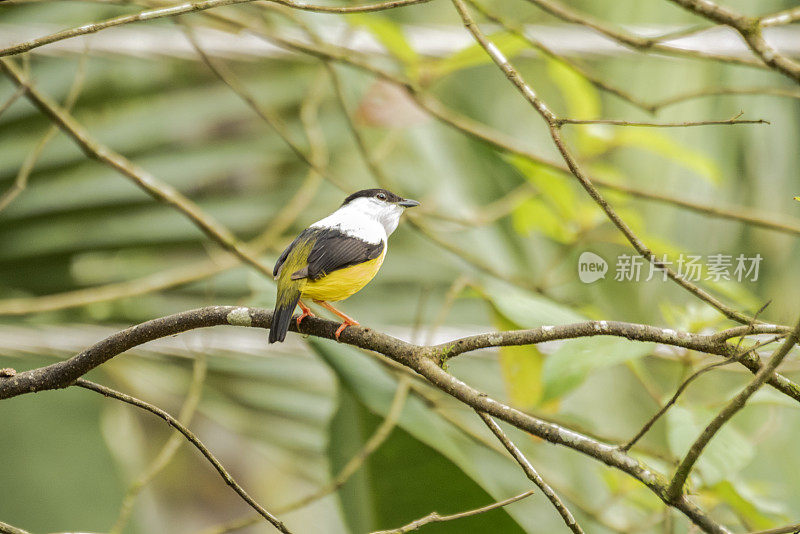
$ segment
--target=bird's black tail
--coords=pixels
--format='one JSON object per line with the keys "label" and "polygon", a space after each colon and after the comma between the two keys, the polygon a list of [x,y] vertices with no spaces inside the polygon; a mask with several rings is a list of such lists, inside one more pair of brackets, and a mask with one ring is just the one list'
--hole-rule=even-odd
{"label": "bird's black tail", "polygon": [[288,287],[280,288],[278,292],[276,304],[273,314],[269,335],[269,343],[280,342],[284,342],[293,313],[301,295],[299,284],[292,284]]}

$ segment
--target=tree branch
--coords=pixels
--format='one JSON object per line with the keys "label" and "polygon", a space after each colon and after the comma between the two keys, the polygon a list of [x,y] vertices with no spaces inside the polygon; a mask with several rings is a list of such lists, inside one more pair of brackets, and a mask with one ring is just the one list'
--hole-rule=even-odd
{"label": "tree branch", "polygon": [[[572,338],[562,327],[545,327],[527,331],[505,332],[475,336],[436,347],[414,345],[365,327],[351,326],[341,334],[340,341],[360,348],[378,352],[415,371],[433,385],[474,409],[500,419],[522,430],[555,444],[572,449],[626,473],[644,484],[666,502],[666,480],[648,467],[617,448],[556,424],[542,420],[503,404],[475,389],[443,370],[439,364],[446,356],[444,347],[452,347],[460,353],[479,348],[523,343],[522,335],[541,341],[558,338],[555,334]],[[148,321],[114,334],[66,361],[0,378],[0,400],[32,392],[69,387],[84,374],[113,357],[148,341],[197,328],[226,325],[266,328],[270,326],[272,314],[270,310],[228,306],[214,306],[180,313]],[[694,339],[699,347],[721,349],[719,344],[730,338],[747,334],[748,327],[738,327],[709,336],[696,338],[694,334],[682,334],[665,330],[656,335],[680,346],[687,346],[686,338]],[[707,532],[726,533],[726,529],[714,521],[684,496],[667,502],[683,513]],[[294,321],[289,328],[293,331],[333,340],[339,323],[310,316],[302,322],[299,331]],[[653,330],[622,327],[610,322],[603,328],[601,323],[589,322],[573,326],[583,332],[594,331],[596,335],[630,335],[634,331],[657,333]],[[780,333],[784,327],[756,324],[751,332]]]}

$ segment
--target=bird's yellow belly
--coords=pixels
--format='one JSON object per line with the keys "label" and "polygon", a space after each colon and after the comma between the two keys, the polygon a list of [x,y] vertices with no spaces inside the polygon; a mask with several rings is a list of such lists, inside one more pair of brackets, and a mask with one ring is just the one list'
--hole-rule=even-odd
{"label": "bird's yellow belly", "polygon": [[334,271],[316,281],[306,280],[304,285],[301,289],[301,295],[315,300],[328,301],[339,301],[347,298],[360,290],[373,279],[382,264],[385,254],[385,247],[380,256],[372,260],[359,264]]}

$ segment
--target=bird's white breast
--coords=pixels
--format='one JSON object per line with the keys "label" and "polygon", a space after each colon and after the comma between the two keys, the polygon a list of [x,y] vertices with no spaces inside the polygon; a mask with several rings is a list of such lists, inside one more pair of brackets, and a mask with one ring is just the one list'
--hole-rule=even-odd
{"label": "bird's white breast", "polygon": [[331,228],[336,229],[346,235],[360,239],[368,243],[376,244],[382,242],[387,243],[387,233],[383,224],[375,218],[356,209],[351,209],[349,205],[341,208],[332,214],[312,224],[311,228]]}

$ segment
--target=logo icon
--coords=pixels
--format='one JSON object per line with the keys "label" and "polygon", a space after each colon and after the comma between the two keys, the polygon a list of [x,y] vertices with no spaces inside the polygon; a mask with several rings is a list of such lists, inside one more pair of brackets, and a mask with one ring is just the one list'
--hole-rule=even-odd
{"label": "logo icon", "polygon": [[586,251],[581,254],[578,261],[578,276],[581,282],[588,284],[604,278],[608,270],[608,264],[602,257],[592,252]]}

